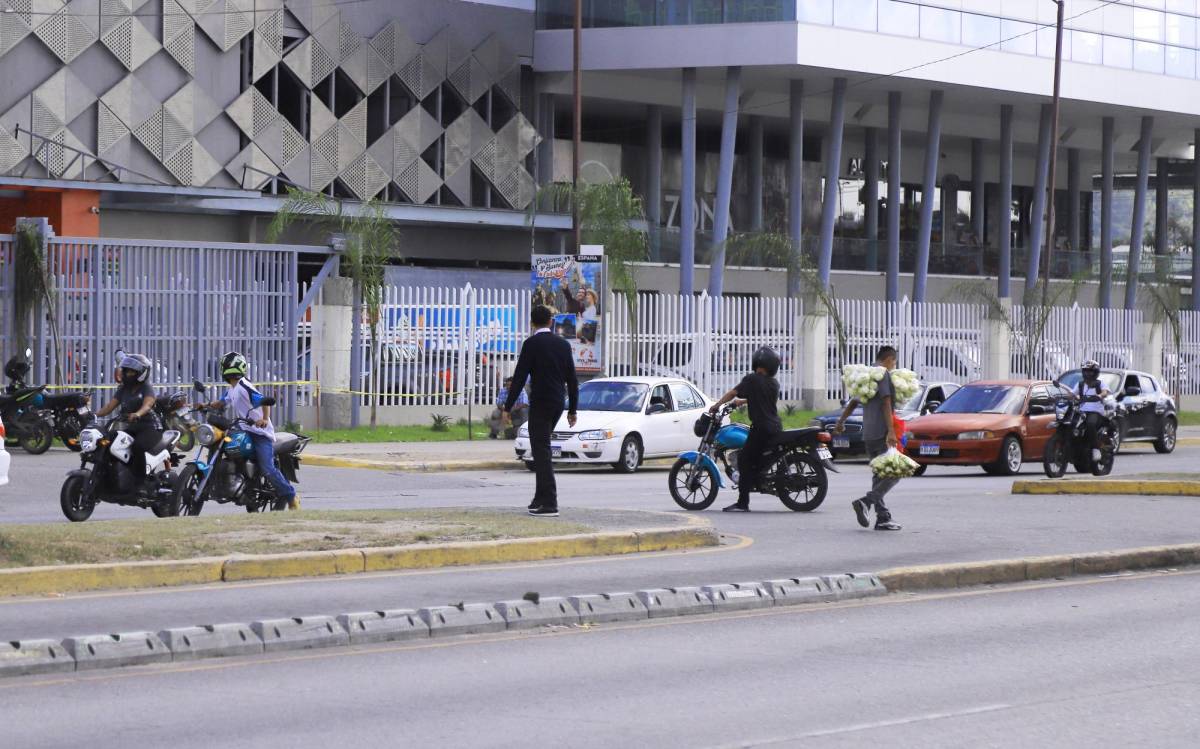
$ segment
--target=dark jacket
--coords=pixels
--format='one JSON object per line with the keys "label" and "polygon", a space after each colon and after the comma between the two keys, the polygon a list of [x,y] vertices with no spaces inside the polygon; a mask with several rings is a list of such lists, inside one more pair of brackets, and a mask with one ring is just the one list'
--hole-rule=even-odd
{"label": "dark jacket", "polygon": [[513,383],[505,404],[506,410],[511,411],[519,394],[528,379],[533,380],[529,399],[532,407],[540,405],[560,409],[565,398],[569,399],[568,412],[575,413],[578,402],[578,385],[571,346],[565,339],[551,332],[533,334],[523,344],[513,376]]}

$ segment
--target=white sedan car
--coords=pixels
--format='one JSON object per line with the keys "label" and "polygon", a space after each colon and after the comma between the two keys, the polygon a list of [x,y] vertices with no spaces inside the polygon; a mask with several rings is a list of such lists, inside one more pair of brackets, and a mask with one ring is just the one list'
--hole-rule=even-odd
{"label": "white sedan car", "polygon": [[[569,428],[565,412],[553,431],[551,442],[552,457],[555,463],[611,465],[619,472],[632,473],[648,458],[673,457],[684,451],[695,448],[698,440],[693,431],[694,423],[713,402],[690,383],[682,379],[662,377],[621,377],[590,380],[580,386],[577,424]],[[522,426],[515,442],[516,457],[532,469],[528,426]]]}
{"label": "white sedan car", "polygon": [[0,487],[9,483],[9,477],[10,457],[4,445],[6,434],[2,420],[0,420]]}

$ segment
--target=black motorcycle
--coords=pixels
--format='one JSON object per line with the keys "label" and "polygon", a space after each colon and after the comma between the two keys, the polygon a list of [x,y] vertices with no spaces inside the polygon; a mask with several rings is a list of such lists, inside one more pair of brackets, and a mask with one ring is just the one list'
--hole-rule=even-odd
{"label": "black motorcycle", "polygon": [[[1073,465],[1078,473],[1091,473],[1097,476],[1105,476],[1112,472],[1116,448],[1115,433],[1112,420],[1112,407],[1107,403],[1105,417],[1097,432],[1100,454],[1098,462],[1093,456],[1093,450],[1098,448],[1087,440],[1087,416],[1074,400],[1063,398],[1057,401],[1055,408],[1055,420],[1052,426],[1055,431],[1047,443],[1043,461],[1045,474],[1051,478],[1060,478],[1066,473],[1068,466]],[[1098,395],[1083,396],[1083,402],[1104,402]]]}
{"label": "black motorcycle", "polygon": [[[247,512],[282,511],[288,508],[287,500],[278,496],[274,487],[258,465],[250,435],[238,428],[252,423],[243,418],[231,419],[223,415],[209,415],[206,422],[196,429],[196,439],[207,456],[202,461],[199,455],[185,467],[180,475],[177,491],[180,515],[199,515],[205,502],[231,503],[245,508]],[[311,438],[286,432],[276,432],[274,450],[276,464],[289,483],[298,483],[297,473],[301,455]],[[274,398],[263,398],[263,405],[274,406]]]}
{"label": "black motorcycle", "polygon": [[73,522],[83,522],[91,516],[96,505],[102,502],[151,509],[158,518],[179,515],[176,486],[177,477],[171,470],[182,463],[184,456],[174,452],[173,447],[179,432],[164,431],[158,443],[145,453],[146,473],[140,477],[129,466],[134,437],[126,430],[130,422],[117,418],[91,423],[81,434],[81,465],[79,469],[69,472],[60,492],[60,505],[65,516]]}
{"label": "black motorcycle", "polygon": [[741,424],[723,424],[734,406],[728,405],[715,415],[706,412],[695,424],[694,433],[702,440],[697,450],[682,453],[669,472],[669,490],[676,504],[687,510],[704,510],[714,502],[719,490],[725,486],[722,472],[734,487],[741,481],[754,481],[754,492],[776,495],[784,505],[793,511],[806,512],[814,510],[823,503],[828,487],[828,469],[836,472],[828,446],[830,435],[819,428],[808,428],[784,431],[768,448],[761,462],[762,469],[756,477],[740,476],[737,460],[749,434],[749,428]]}
{"label": "black motorcycle", "polygon": [[[66,447],[75,452],[80,452],[80,432],[92,419],[89,395],[81,392],[47,393],[45,387],[37,388],[28,387],[25,380],[30,370],[29,359],[31,351],[27,350],[24,357],[14,357],[6,363],[4,372],[9,381],[5,389],[4,396],[24,396],[23,407],[32,407],[41,418],[36,420],[49,422],[51,433],[50,444],[56,435]],[[45,443],[43,431],[40,425],[33,428],[35,450],[32,454],[39,454],[48,450],[50,445]],[[9,418],[6,412],[4,418]]]}

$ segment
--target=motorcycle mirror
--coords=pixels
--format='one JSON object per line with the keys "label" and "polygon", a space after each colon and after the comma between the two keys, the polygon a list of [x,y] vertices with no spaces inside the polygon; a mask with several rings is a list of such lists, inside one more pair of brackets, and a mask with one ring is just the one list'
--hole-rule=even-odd
{"label": "motorcycle mirror", "polygon": [[27,359],[31,359],[32,357],[32,350],[28,347],[25,351],[25,355]]}
{"label": "motorcycle mirror", "polygon": [[206,392],[207,388],[204,383],[203,383],[197,379],[193,381],[193,388],[196,392],[201,393]]}

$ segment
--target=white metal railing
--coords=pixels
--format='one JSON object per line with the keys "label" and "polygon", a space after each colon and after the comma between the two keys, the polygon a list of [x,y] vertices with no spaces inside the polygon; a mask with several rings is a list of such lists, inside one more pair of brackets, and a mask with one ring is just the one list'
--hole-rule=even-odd
{"label": "white metal railing", "polygon": [[1138,327],[1142,322],[1141,310],[1085,308],[1077,305],[1053,308],[1043,323],[1039,324],[1037,308],[1029,309],[1015,304],[1012,310],[1011,372],[1013,376],[1036,378],[1053,378],[1077,366],[1086,359],[1095,359],[1104,367],[1119,368],[1136,367],[1144,358],[1143,342],[1139,340]]}

